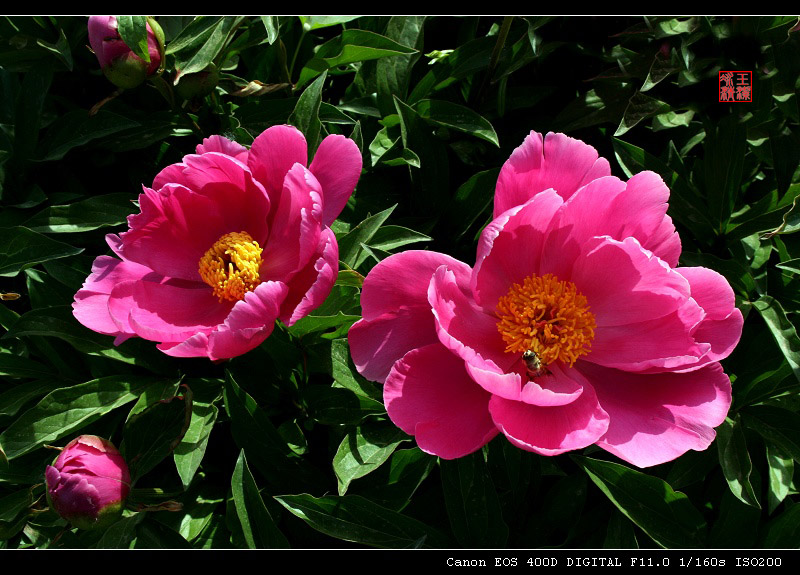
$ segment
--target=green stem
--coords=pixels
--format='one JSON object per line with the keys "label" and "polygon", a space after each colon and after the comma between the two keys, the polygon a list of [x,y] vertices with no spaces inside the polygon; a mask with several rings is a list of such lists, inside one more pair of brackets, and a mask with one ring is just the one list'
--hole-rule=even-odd
{"label": "green stem", "polygon": [[292,58],[289,68],[289,78],[291,83],[291,77],[292,77],[295,64],[301,46],[306,34],[305,28],[303,28]]}
{"label": "green stem", "polygon": [[475,105],[478,106],[482,102],[486,90],[497,66],[501,54],[507,39],[514,16],[506,16],[503,20],[490,60],[489,66],[485,75],[483,81],[475,99]]}

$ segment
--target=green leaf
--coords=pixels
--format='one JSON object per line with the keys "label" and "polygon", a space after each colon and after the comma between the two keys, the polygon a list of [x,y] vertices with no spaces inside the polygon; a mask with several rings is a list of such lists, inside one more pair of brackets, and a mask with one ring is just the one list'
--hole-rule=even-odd
{"label": "green leaf", "polygon": [[84,145],[93,140],[127,130],[141,127],[140,123],[134,120],[106,110],[101,110],[91,116],[84,110],[72,110],[57,119],[48,129],[47,133],[38,146],[37,155],[39,161],[53,161],[62,159],[69,151],[77,147]]}
{"label": "green leaf", "polygon": [[383,396],[381,389],[374,383],[367,380],[357,372],[352,362],[347,339],[336,339],[331,342],[331,374],[337,384],[357,394],[377,401],[381,401]]}
{"label": "green leaf", "polygon": [[643,120],[658,114],[662,114],[669,111],[669,106],[666,102],[661,101],[637,91],[630,99],[617,129],[614,134],[615,137],[623,135]]}
{"label": "green leaf", "polygon": [[726,419],[717,429],[717,443],[720,464],[731,491],[742,502],[753,507],[760,509],[761,507],[750,480],[750,475],[752,471],[752,465],[744,435],[740,424],[730,418]]}
{"label": "green leaf", "polygon": [[503,520],[501,507],[497,492],[489,474],[483,451],[479,451],[474,454],[451,461],[440,460],[440,465],[445,501],[451,527],[456,538],[464,548],[500,548],[505,547],[509,532],[508,527]]}
{"label": "green leaf", "polygon": [[170,528],[159,522],[149,518],[146,518],[136,526],[136,538],[133,547],[135,549],[190,549],[191,547],[187,540]]}
{"label": "green leaf", "polygon": [[28,486],[27,488],[14,492],[4,497],[0,498],[0,523],[4,522],[9,523],[15,521],[20,514],[27,510],[33,504],[34,500],[32,489]]}
{"label": "green leaf", "polygon": [[693,548],[702,547],[705,522],[702,516],[683,493],[673,491],[669,484],[658,478],[638,472],[621,465],[579,456],[571,456],[584,470],[598,487],[621,512],[638,526],[657,543],[666,548]]}
{"label": "green leaf", "polygon": [[82,252],[84,248],[77,248],[65,243],[54,240],[33,231],[27,228],[19,227],[0,228],[0,277],[13,277],[23,270],[39,263],[51,260],[75,255]]}
{"label": "green leaf", "polygon": [[713,128],[708,129],[704,145],[705,156],[702,162],[702,176],[703,186],[702,190],[708,199],[709,214],[717,230],[724,231],[726,227],[740,191],[745,154],[747,149],[746,136],[746,129],[735,116],[727,116],[722,120],[717,122]]}
{"label": "green leaf", "polygon": [[39,362],[26,357],[18,356],[8,353],[0,353],[0,375],[13,378],[35,378],[48,377],[54,375],[52,369]]}
{"label": "green leaf", "polygon": [[200,402],[195,400],[192,404],[191,422],[180,444],[175,448],[173,457],[184,488],[188,489],[203,458],[211,432],[218,416],[218,408],[213,404]]}
{"label": "green leaf", "polygon": [[463,184],[457,190],[450,209],[446,213],[449,221],[456,231],[455,240],[461,240],[480,217],[487,217],[491,214],[497,180],[500,170],[496,168],[476,173]]}
{"label": "green leaf", "polygon": [[800,210],[795,211],[798,199],[800,199],[800,196],[796,196],[791,206],[783,215],[782,220],[783,220],[779,227],[768,233],[762,235],[761,238],[765,240],[779,234],[789,234],[800,230]]}
{"label": "green leaf", "polygon": [[261,474],[268,482],[271,489],[287,492],[303,488],[312,489],[317,487],[321,481],[320,472],[309,465],[307,461],[297,457],[278,432],[266,414],[246,392],[240,388],[230,373],[226,372],[224,395],[225,408],[230,418],[233,436],[237,445],[249,454],[251,463],[256,466]]}
{"label": "green leaf", "polygon": [[794,326],[788,319],[780,303],[770,296],[764,295],[751,304],[761,315],[790,366],[796,378],[800,381],[800,339]]}
{"label": "green leaf", "polygon": [[449,188],[449,161],[447,149],[442,141],[433,135],[431,128],[415,110],[395,97],[395,106],[400,119],[401,134],[404,148],[414,151],[419,158],[420,169],[410,169],[414,193],[411,198],[411,209],[435,215],[446,209],[448,203],[447,197],[440,192]]}
{"label": "green leaf", "polygon": [[317,147],[320,140],[321,123],[319,117],[319,113],[322,96],[322,91],[324,83],[327,77],[327,72],[323,72],[321,76],[305,89],[299,98],[293,111],[288,119],[288,123],[298,128],[305,136],[308,143],[309,151],[309,155],[313,154]]}
{"label": "green leaf", "polygon": [[688,112],[680,113],[671,111],[663,114],[659,114],[654,117],[652,122],[653,132],[671,128],[688,126],[694,116],[695,112],[691,110],[687,111]]}
{"label": "green leaf", "polygon": [[414,243],[432,241],[431,237],[411,229],[400,226],[388,225],[379,228],[367,244],[372,248],[387,251],[391,251],[403,246]]}
{"label": "green leaf", "polygon": [[356,19],[360,16],[298,16],[305,31],[309,31],[345,23]]}
{"label": "green leaf", "polygon": [[38,380],[15,386],[3,392],[0,396],[0,416],[14,416],[31,400],[46,394],[60,387],[64,387],[64,382],[55,380]]}
{"label": "green leaf", "polygon": [[638,549],[639,546],[634,529],[634,524],[623,514],[616,510],[612,512],[611,520],[609,520],[605,539],[603,544],[603,548],[608,549]]}
{"label": "green leaf", "polygon": [[350,267],[354,268],[358,259],[362,244],[368,244],[381,226],[388,218],[397,206],[397,204],[381,212],[366,218],[355,227],[346,235],[338,240],[340,260]]}
{"label": "green leaf", "polygon": [[55,233],[70,233],[87,231],[109,226],[114,226],[126,223],[127,217],[135,208],[130,194],[119,193],[92,197],[82,201],[65,205],[51,206],[41,211],[25,222],[26,227],[36,232]]}
{"label": "green leaf", "polygon": [[143,520],[146,514],[144,513],[136,513],[130,516],[122,518],[103,531],[102,535],[91,547],[97,549],[129,549],[136,535],[136,525]]}
{"label": "green leaf", "polygon": [[248,548],[254,549],[275,548],[288,548],[289,544],[286,538],[278,529],[273,518],[264,504],[254,479],[247,465],[244,450],[241,450],[231,480],[231,486],[236,514],[242,529]]}
{"label": "green leaf", "polygon": [[0,443],[8,458],[12,459],[34,450],[47,443],[51,443],[82,428],[109,412],[136,399],[146,388],[157,380],[151,377],[124,375],[99,378],[75,386],[54,390],[46,396],[36,405],[11,424],[0,436]]}
{"label": "green leaf", "polygon": [[394,113],[393,97],[397,96],[402,99],[406,97],[413,67],[419,58],[424,41],[424,30],[425,16],[392,16],[386,26],[385,36],[405,46],[411,47],[418,51],[416,53],[392,56],[380,59],[375,62],[375,77],[377,85],[377,99],[380,112],[380,116]]}
{"label": "green leaf", "polygon": [[749,406],[746,411],[742,411],[742,418],[746,425],[758,433],[769,443],[780,449],[783,453],[800,463],[800,415],[791,411],[773,406],[760,405],[758,406]]}
{"label": "green leaf", "polygon": [[328,330],[332,328],[342,328],[346,331],[354,323],[360,319],[360,316],[352,315],[346,315],[339,312],[335,315],[321,316],[313,313],[299,320],[292,326],[288,328],[290,333],[296,337],[301,338],[310,333]]}
{"label": "green leaf", "polygon": [[[197,36],[188,46],[177,49],[173,48],[171,52],[175,54],[175,68],[177,72],[174,82],[176,86],[183,76],[192,73],[203,71],[209,64],[213,63],[228,43],[230,35],[243,21],[244,17],[225,16],[214,22],[209,28],[202,30],[202,34]],[[203,38],[202,44],[197,40]]]}
{"label": "green leaf", "polygon": [[150,57],[148,49],[146,18],[145,16],[116,16],[117,21],[118,31],[123,41],[139,58],[148,63],[150,62]]}
{"label": "green leaf", "polygon": [[209,16],[197,16],[183,28],[177,36],[168,42],[165,52],[168,55],[187,50],[191,50],[196,51],[211,35],[224,17],[220,16],[213,17]]}
{"label": "green leaf", "polygon": [[339,495],[345,494],[351,482],[372,472],[385,462],[391,455],[401,442],[408,440],[408,436],[392,424],[368,422],[360,426],[350,430],[342,440],[333,459],[333,468],[337,478]]}
{"label": "green leaf", "polygon": [[128,464],[133,482],[145,474],[173,452],[182,439],[190,424],[192,411],[192,395],[188,387],[183,385],[183,396],[176,396],[156,402],[130,418],[126,424],[123,433],[124,439],[120,449]]}
{"label": "green leaf", "polygon": [[435,100],[425,99],[417,102],[413,107],[421,117],[435,124],[448,127],[483,139],[499,147],[498,137],[491,123],[478,113],[467,107],[444,100]]}
{"label": "green leaf", "polygon": [[307,494],[278,496],[274,498],[293,514],[303,520],[316,530],[336,538],[382,548],[424,547],[429,548],[449,548],[453,545],[439,532],[426,524],[380,506],[362,497],[356,495],[315,497]]}
{"label": "green leaf", "polygon": [[279,22],[277,16],[260,16],[262,22],[267,32],[267,42],[271,45],[278,39],[279,35]]}
{"label": "green leaf", "polygon": [[318,48],[313,59],[309,60],[301,71],[295,87],[301,87],[318,75],[332,68],[354,63],[378,59],[390,56],[413,54],[416,50],[381,35],[366,30],[354,29],[343,30],[341,35],[330,40]]}
{"label": "green leaf", "polygon": [[794,470],[794,460],[789,457],[786,457],[780,449],[768,443],[766,446],[766,456],[769,469],[768,502],[768,510],[770,514],[780,505],[790,492]]}
{"label": "green leaf", "polygon": [[337,388],[320,385],[312,385],[303,389],[301,393],[301,399],[306,407],[309,417],[317,422],[329,425],[342,424],[357,424],[370,415],[386,413],[382,402],[359,395],[347,389]]}
{"label": "green leaf", "polygon": [[129,340],[118,346],[114,346],[112,337],[97,333],[81,325],[73,316],[71,306],[63,305],[31,310],[17,320],[3,337],[8,338],[17,338],[25,336],[35,336],[56,337],[64,340],[81,352],[145,367],[157,373],[173,372],[173,365],[168,357],[156,349],[152,342],[138,339]]}
{"label": "green leaf", "polygon": [[351,490],[357,490],[357,494],[361,495],[373,502],[398,512],[405,508],[411,501],[413,495],[436,465],[437,458],[423,452],[418,448],[395,450],[388,463],[381,466],[358,483],[351,486]]}
{"label": "green leaf", "polygon": [[797,549],[800,545],[800,504],[794,504],[769,523],[766,529],[766,533],[764,540],[763,548],[774,549]]}

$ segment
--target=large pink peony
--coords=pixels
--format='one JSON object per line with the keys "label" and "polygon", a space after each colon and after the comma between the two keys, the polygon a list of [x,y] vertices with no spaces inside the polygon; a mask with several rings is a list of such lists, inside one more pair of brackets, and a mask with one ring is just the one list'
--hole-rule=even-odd
{"label": "large pink peony", "polygon": [[116,336],[115,344],[134,336],[158,342],[158,348],[169,355],[181,357],[205,356],[214,360],[238,356],[262,343],[272,332],[276,318],[291,325],[320,305],[329,294],[338,273],[338,244],[329,226],[342,210],[358,181],[362,163],[356,143],[336,134],[324,139],[308,169],[306,141],[301,133],[291,126],[274,126],[256,138],[250,150],[217,135],[207,139],[180,163],[165,168],[139,198],[140,213],[128,217],[130,230],[117,236],[110,233],[105,239],[118,258],[102,255],[95,260],[91,274],[75,296],[74,315],[82,324],[98,332]]}
{"label": "large pink peony", "polygon": [[657,174],[642,171],[626,183],[610,175],[609,165],[592,147],[563,135],[531,133],[505,164],[498,179],[495,200],[495,220],[482,232],[474,268],[441,253],[411,250],[390,257],[378,264],[365,279],[361,299],[364,317],[350,329],[349,340],[355,364],[364,377],[384,383],[384,397],[389,416],[427,452],[449,459],[470,454],[501,432],[515,445],[546,456],[596,445],[637,466],[646,467],[669,461],[690,450],[707,449],[731,404],[731,386],[718,361],[729,355],[740,338],[743,320],[726,279],[714,271],[698,267],[678,267],[680,240],[666,212],[669,191]]}

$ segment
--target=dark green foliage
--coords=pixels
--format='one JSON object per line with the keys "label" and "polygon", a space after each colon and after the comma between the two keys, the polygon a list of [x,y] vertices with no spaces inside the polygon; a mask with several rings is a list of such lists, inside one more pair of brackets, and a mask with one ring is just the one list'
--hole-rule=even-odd
{"label": "dark green foliage", "polygon": [[[800,510],[793,469],[800,460],[800,342],[795,322],[800,311],[800,129],[800,35],[797,18],[779,17],[512,17],[171,17],[157,18],[166,36],[165,73],[134,90],[115,91],[87,49],[85,17],[2,17],[0,28],[0,292],[21,294],[0,304],[0,547],[100,548],[427,547],[797,547]],[[478,452],[453,462],[427,455],[388,419],[379,385],[360,376],[349,357],[347,331],[361,316],[359,296],[364,277],[382,258],[405,249],[436,249],[473,265],[477,235],[490,219],[497,170],[530,131],[562,131],[595,147],[621,179],[647,169],[659,173],[671,190],[669,212],[683,240],[682,266],[709,266],[728,278],[746,320],[740,345],[722,364],[733,383],[733,407],[710,450],[640,471],[599,449],[549,458],[519,450],[500,437]],[[355,193],[332,228],[339,242],[340,273],[328,301],[289,329],[279,324],[263,346],[223,364],[164,356],[152,342],[134,339],[119,345],[77,323],[69,306],[97,256],[109,253],[103,235],[122,232],[142,186],[215,133],[248,145],[267,127],[290,122],[305,133],[311,154],[329,133],[351,137],[361,149],[364,168]],[[130,461],[135,483],[126,515],[104,533],[77,533],[46,509],[41,482],[57,447],[86,432],[114,440]],[[718,102],[719,70],[753,71],[753,103]],[[137,17],[127,17],[124,34],[141,39]]]}

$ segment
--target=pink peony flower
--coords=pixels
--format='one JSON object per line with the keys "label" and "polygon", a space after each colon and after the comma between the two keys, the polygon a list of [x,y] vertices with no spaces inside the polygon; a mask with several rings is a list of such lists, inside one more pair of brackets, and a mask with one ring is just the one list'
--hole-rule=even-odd
{"label": "pink peony flower", "polygon": [[361,154],[353,141],[334,134],[324,139],[308,169],[306,140],[298,130],[289,126],[272,126],[255,139],[250,150],[217,135],[207,139],[180,163],[165,168],[139,198],[140,213],[128,217],[129,232],[105,237],[117,257],[101,256],[94,261],[92,272],[73,301],[74,316],[84,325],[100,333],[116,336],[116,345],[133,336],[159,342],[158,348],[168,355],[182,357],[206,356],[213,360],[235,357],[257,346],[271,334],[276,318],[291,325],[320,305],[329,294],[338,273],[338,244],[329,226],[345,206],[361,173]]}
{"label": "pink peony flower", "polygon": [[48,501],[52,509],[75,526],[84,529],[88,529],[108,526],[120,516],[130,489],[130,475],[126,462],[112,443],[104,439],[90,435],[81,435],[67,444],[51,466],[47,466],[45,474]]}
{"label": "pink peony flower", "polygon": [[90,45],[95,54],[104,73],[111,82],[122,88],[132,88],[141,84],[147,77],[157,73],[161,65],[164,52],[164,38],[162,30],[155,20],[149,17],[146,25],[147,31],[148,54],[151,62],[146,63],[127,46],[119,34],[116,16],[90,16],[88,22],[88,34]]}
{"label": "pink peony flower", "polygon": [[726,279],[714,271],[699,267],[678,267],[681,243],[666,211],[669,191],[657,174],[645,171],[624,182],[610,175],[609,165],[592,147],[564,135],[531,133],[505,164],[499,176],[495,199],[495,218],[481,234],[475,268],[435,251],[408,251],[387,258],[369,272],[361,296],[363,318],[350,329],[349,340],[356,367],[367,378],[384,383],[384,399],[390,418],[427,452],[449,459],[472,453],[501,432],[516,446],[544,455],[555,455],[594,444],[637,466],[646,467],[669,461],[690,450],[707,449],[731,404],[731,386],[718,361],[729,355],[740,338],[743,320]]}

